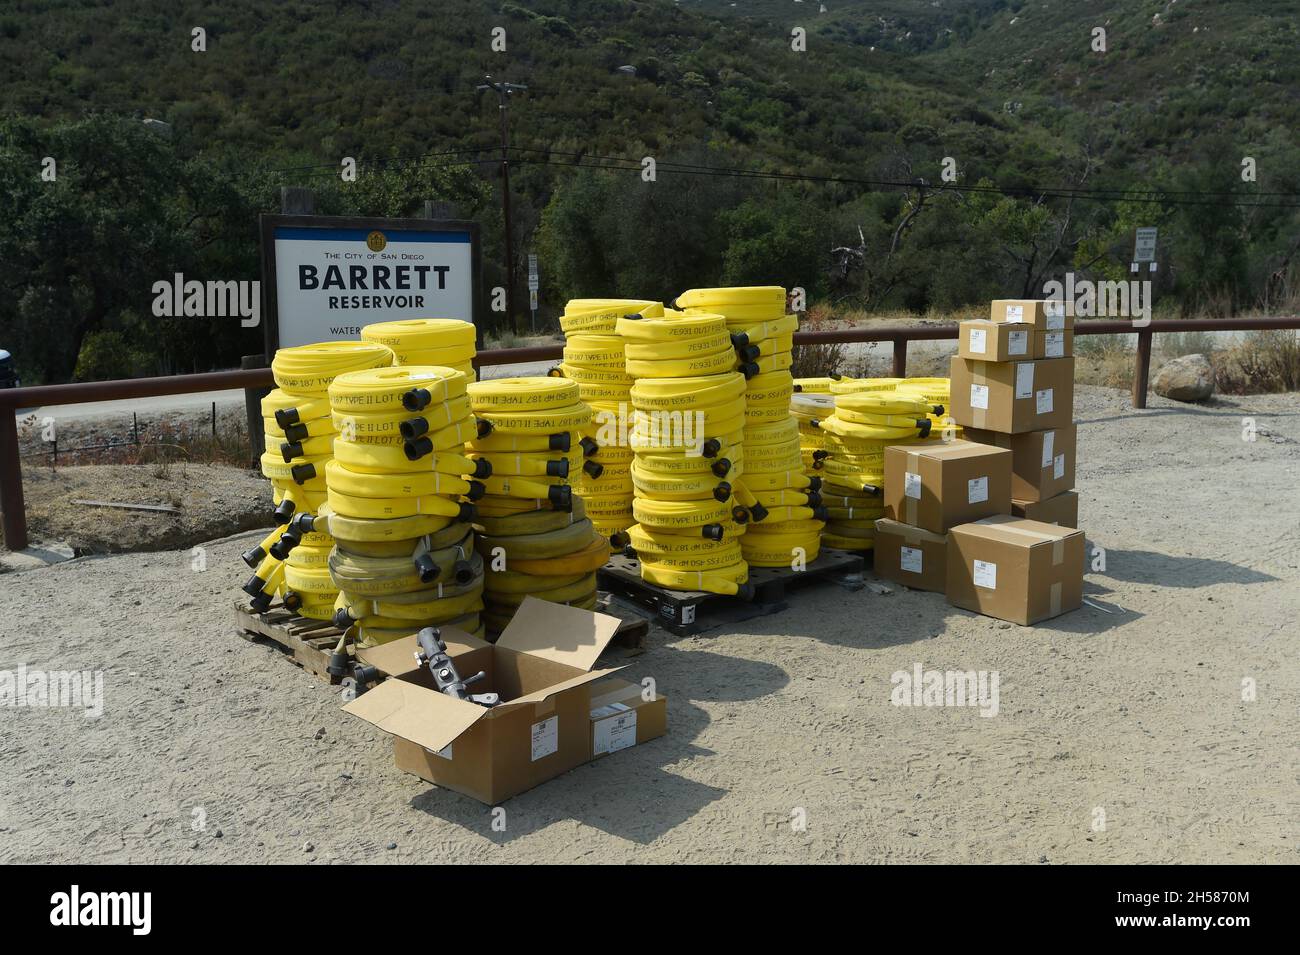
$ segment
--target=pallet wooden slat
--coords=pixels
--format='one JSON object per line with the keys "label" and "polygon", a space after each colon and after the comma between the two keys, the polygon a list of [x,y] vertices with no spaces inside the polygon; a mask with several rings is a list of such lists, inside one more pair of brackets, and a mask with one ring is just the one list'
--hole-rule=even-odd
{"label": "pallet wooden slat", "polygon": [[817,558],[800,571],[789,568],[750,568],[749,579],[755,590],[753,601],[701,591],[675,591],[656,586],[641,579],[638,560],[616,554],[597,574],[602,587],[623,598],[653,611],[659,624],[677,635],[692,635],[726,623],[737,622],[780,611],[787,607],[786,592],[817,581],[829,581],[851,590],[863,588],[864,558],[860,554],[823,548]]}

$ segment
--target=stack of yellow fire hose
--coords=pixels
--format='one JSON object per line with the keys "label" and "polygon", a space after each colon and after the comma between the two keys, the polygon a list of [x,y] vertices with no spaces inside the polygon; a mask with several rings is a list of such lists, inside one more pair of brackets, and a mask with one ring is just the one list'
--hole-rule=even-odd
{"label": "stack of yellow fire hose", "polygon": [[556,377],[523,377],[485,380],[469,386],[472,410],[479,422],[479,432],[468,441],[466,455],[492,469],[485,481],[487,493],[478,504],[480,534],[475,544],[486,565],[484,622],[490,630],[503,630],[527,595],[591,610],[596,603],[596,570],[608,561],[609,542],[596,532],[580,497],[574,494],[569,479],[581,470],[584,458],[582,432],[590,423],[591,409],[579,399],[579,383]]}
{"label": "stack of yellow fire hose", "polygon": [[627,439],[630,424],[629,395],[633,377],[626,371],[624,341],[616,332],[617,319],[629,313],[652,317],[663,315],[661,304],[638,300],[571,300],[559,322],[566,335],[563,362],[551,373],[577,382],[581,400],[593,409],[592,423],[584,430],[584,449],[589,451],[572,483],[598,533],[608,539],[612,548],[622,549],[628,542],[626,531],[634,522],[632,511],[633,488],[630,470],[633,454]]}
{"label": "stack of yellow fire hose", "polygon": [[798,425],[789,413],[794,380],[790,372],[793,335],[798,323],[797,316],[785,314],[786,291],[778,286],[693,289],[679,295],[676,302],[690,314],[701,312],[722,315],[736,354],[736,369],[745,377],[744,460],[744,485],[757,501],[751,504],[755,519],[742,540],[741,548],[747,563],[757,566],[789,567],[813,561],[819,552],[822,526],[819,480],[806,475],[801,454]]}
{"label": "stack of yellow fire hose", "polygon": [[482,495],[490,469],[463,455],[464,442],[475,433],[464,373],[448,367],[411,365],[339,375],[329,387],[329,402],[338,432],[333,460],[326,465],[327,509],[314,523],[335,537],[335,549],[313,580],[318,587],[331,584],[340,591],[335,622],[345,630],[356,623],[359,642],[369,646],[394,640],[427,626],[447,624],[480,636],[484,564],[473,549],[473,500]]}
{"label": "stack of yellow fire hose", "polygon": [[474,381],[476,376],[472,363],[476,354],[474,325],[461,320],[432,318],[401,320],[370,324],[361,329],[361,339],[386,345],[393,351],[396,365],[413,365],[447,367],[463,372],[469,381]]}
{"label": "stack of yellow fire hose", "polygon": [[266,449],[261,458],[261,471],[272,482],[278,528],[242,557],[256,571],[243,588],[257,611],[265,611],[275,593],[283,594],[285,607],[310,618],[330,619],[337,591],[330,588],[318,591],[302,586],[304,579],[318,573],[327,560],[333,542],[327,533],[290,527],[295,514],[315,515],[326,500],[326,467],[331,458],[336,430],[330,415],[326,389],[338,375],[356,370],[390,365],[394,357],[386,346],[363,342],[330,342],[278,350],[271,365],[277,386],[262,402]]}
{"label": "stack of yellow fire hose", "polygon": [[899,382],[895,388],[895,393],[918,398],[936,407],[942,407],[944,411],[938,414],[931,412],[928,416],[932,423],[929,438],[935,440],[950,440],[961,437],[963,429],[946,413],[950,405],[950,378],[909,378]]}
{"label": "stack of yellow fire hose", "polygon": [[817,458],[815,465],[823,476],[823,500],[827,509],[828,524],[823,537],[829,546],[856,551],[871,550],[874,540],[874,521],[883,515],[884,447],[928,435],[932,426],[929,416],[944,410],[921,399],[887,390],[879,391],[860,389],[854,392],[835,395],[835,411],[826,418],[809,420],[825,435],[825,455]]}
{"label": "stack of yellow fire hose", "polygon": [[724,317],[702,313],[691,315],[666,309],[661,318],[622,318],[616,328],[626,342],[627,370],[637,378],[631,389],[633,423],[630,440],[635,456],[631,469],[634,490],[633,513],[637,522],[628,531],[642,578],[665,588],[732,594],[747,592],[748,570],[739,545],[750,514],[745,502],[755,503],[739,480],[744,466],[745,378],[734,369],[735,353]]}

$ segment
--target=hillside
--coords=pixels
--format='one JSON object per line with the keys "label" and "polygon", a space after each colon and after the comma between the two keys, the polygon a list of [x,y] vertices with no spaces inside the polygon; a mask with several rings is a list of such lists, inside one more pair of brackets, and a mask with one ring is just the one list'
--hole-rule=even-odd
{"label": "hillside", "polygon": [[[616,293],[665,298],[690,285],[761,281],[800,286],[842,304],[919,310],[960,307],[1005,290],[1028,293],[1065,268],[1119,273],[1134,224],[1161,225],[1166,300],[1186,312],[1274,301],[1294,290],[1296,214],[1290,208],[1242,210],[1223,195],[1300,192],[1297,26],[1285,0],[1041,0],[1035,4],[994,0],[519,0],[210,2],[137,0],[21,0],[0,12],[0,164],[10,215],[0,223],[0,253],[21,275],[19,298],[0,301],[0,338],[13,343],[28,380],[163,371],[228,363],[257,347],[257,336],[236,328],[156,327],[146,321],[152,279],[175,270],[232,278],[256,278],[255,216],[275,210],[280,185],[311,185],[323,213],[407,215],[425,198],[449,199],[484,224],[485,283],[505,282],[495,160],[500,135],[496,97],[475,92],[485,74],[529,87],[510,108],[514,269],[530,249],[542,255],[543,320],[572,295]],[[1170,190],[1216,197],[1198,210],[1186,202],[1116,203],[1112,194],[1073,205],[1034,186]],[[57,189],[43,189],[29,171],[54,153],[62,161]],[[90,237],[70,274],[59,258],[69,236]],[[643,156],[660,162],[659,188],[646,189],[638,176]],[[961,192],[933,193],[950,156]],[[359,160],[363,176],[348,186],[337,175],[343,156]],[[165,140],[142,131],[143,117],[171,124]],[[1108,52],[1090,50],[1091,29],[1106,26]],[[1257,160],[1258,182],[1240,182],[1243,156]],[[792,27],[807,30],[807,50],[791,49]],[[614,173],[574,167],[608,165],[614,157],[631,160]],[[71,325],[66,336],[43,336],[52,321]],[[204,49],[194,50],[193,27],[206,30]],[[495,29],[504,29],[505,50],[492,48]]]}

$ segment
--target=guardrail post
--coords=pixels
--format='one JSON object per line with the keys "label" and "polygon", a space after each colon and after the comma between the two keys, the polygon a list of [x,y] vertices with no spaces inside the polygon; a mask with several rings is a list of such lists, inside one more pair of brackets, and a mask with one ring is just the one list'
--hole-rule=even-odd
{"label": "guardrail post", "polygon": [[1132,406],[1137,409],[1145,409],[1147,405],[1148,383],[1153,334],[1150,329],[1138,330],[1132,391]]}
{"label": "guardrail post", "polygon": [[893,340],[892,375],[896,378],[906,378],[906,373],[908,340],[903,337],[898,337]]}
{"label": "guardrail post", "polygon": [[0,518],[2,522],[5,544],[10,551],[18,551],[26,549],[29,543],[26,519],[15,409],[7,407],[0,407]]}

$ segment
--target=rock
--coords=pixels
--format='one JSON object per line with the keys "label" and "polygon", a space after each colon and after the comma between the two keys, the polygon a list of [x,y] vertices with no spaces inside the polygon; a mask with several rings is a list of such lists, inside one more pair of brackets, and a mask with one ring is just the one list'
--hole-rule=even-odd
{"label": "rock", "polygon": [[1176,401],[1189,402],[1203,401],[1214,393],[1214,372],[1211,364],[1204,354],[1192,354],[1169,361],[1159,369],[1153,382],[1153,387],[1157,394]]}

